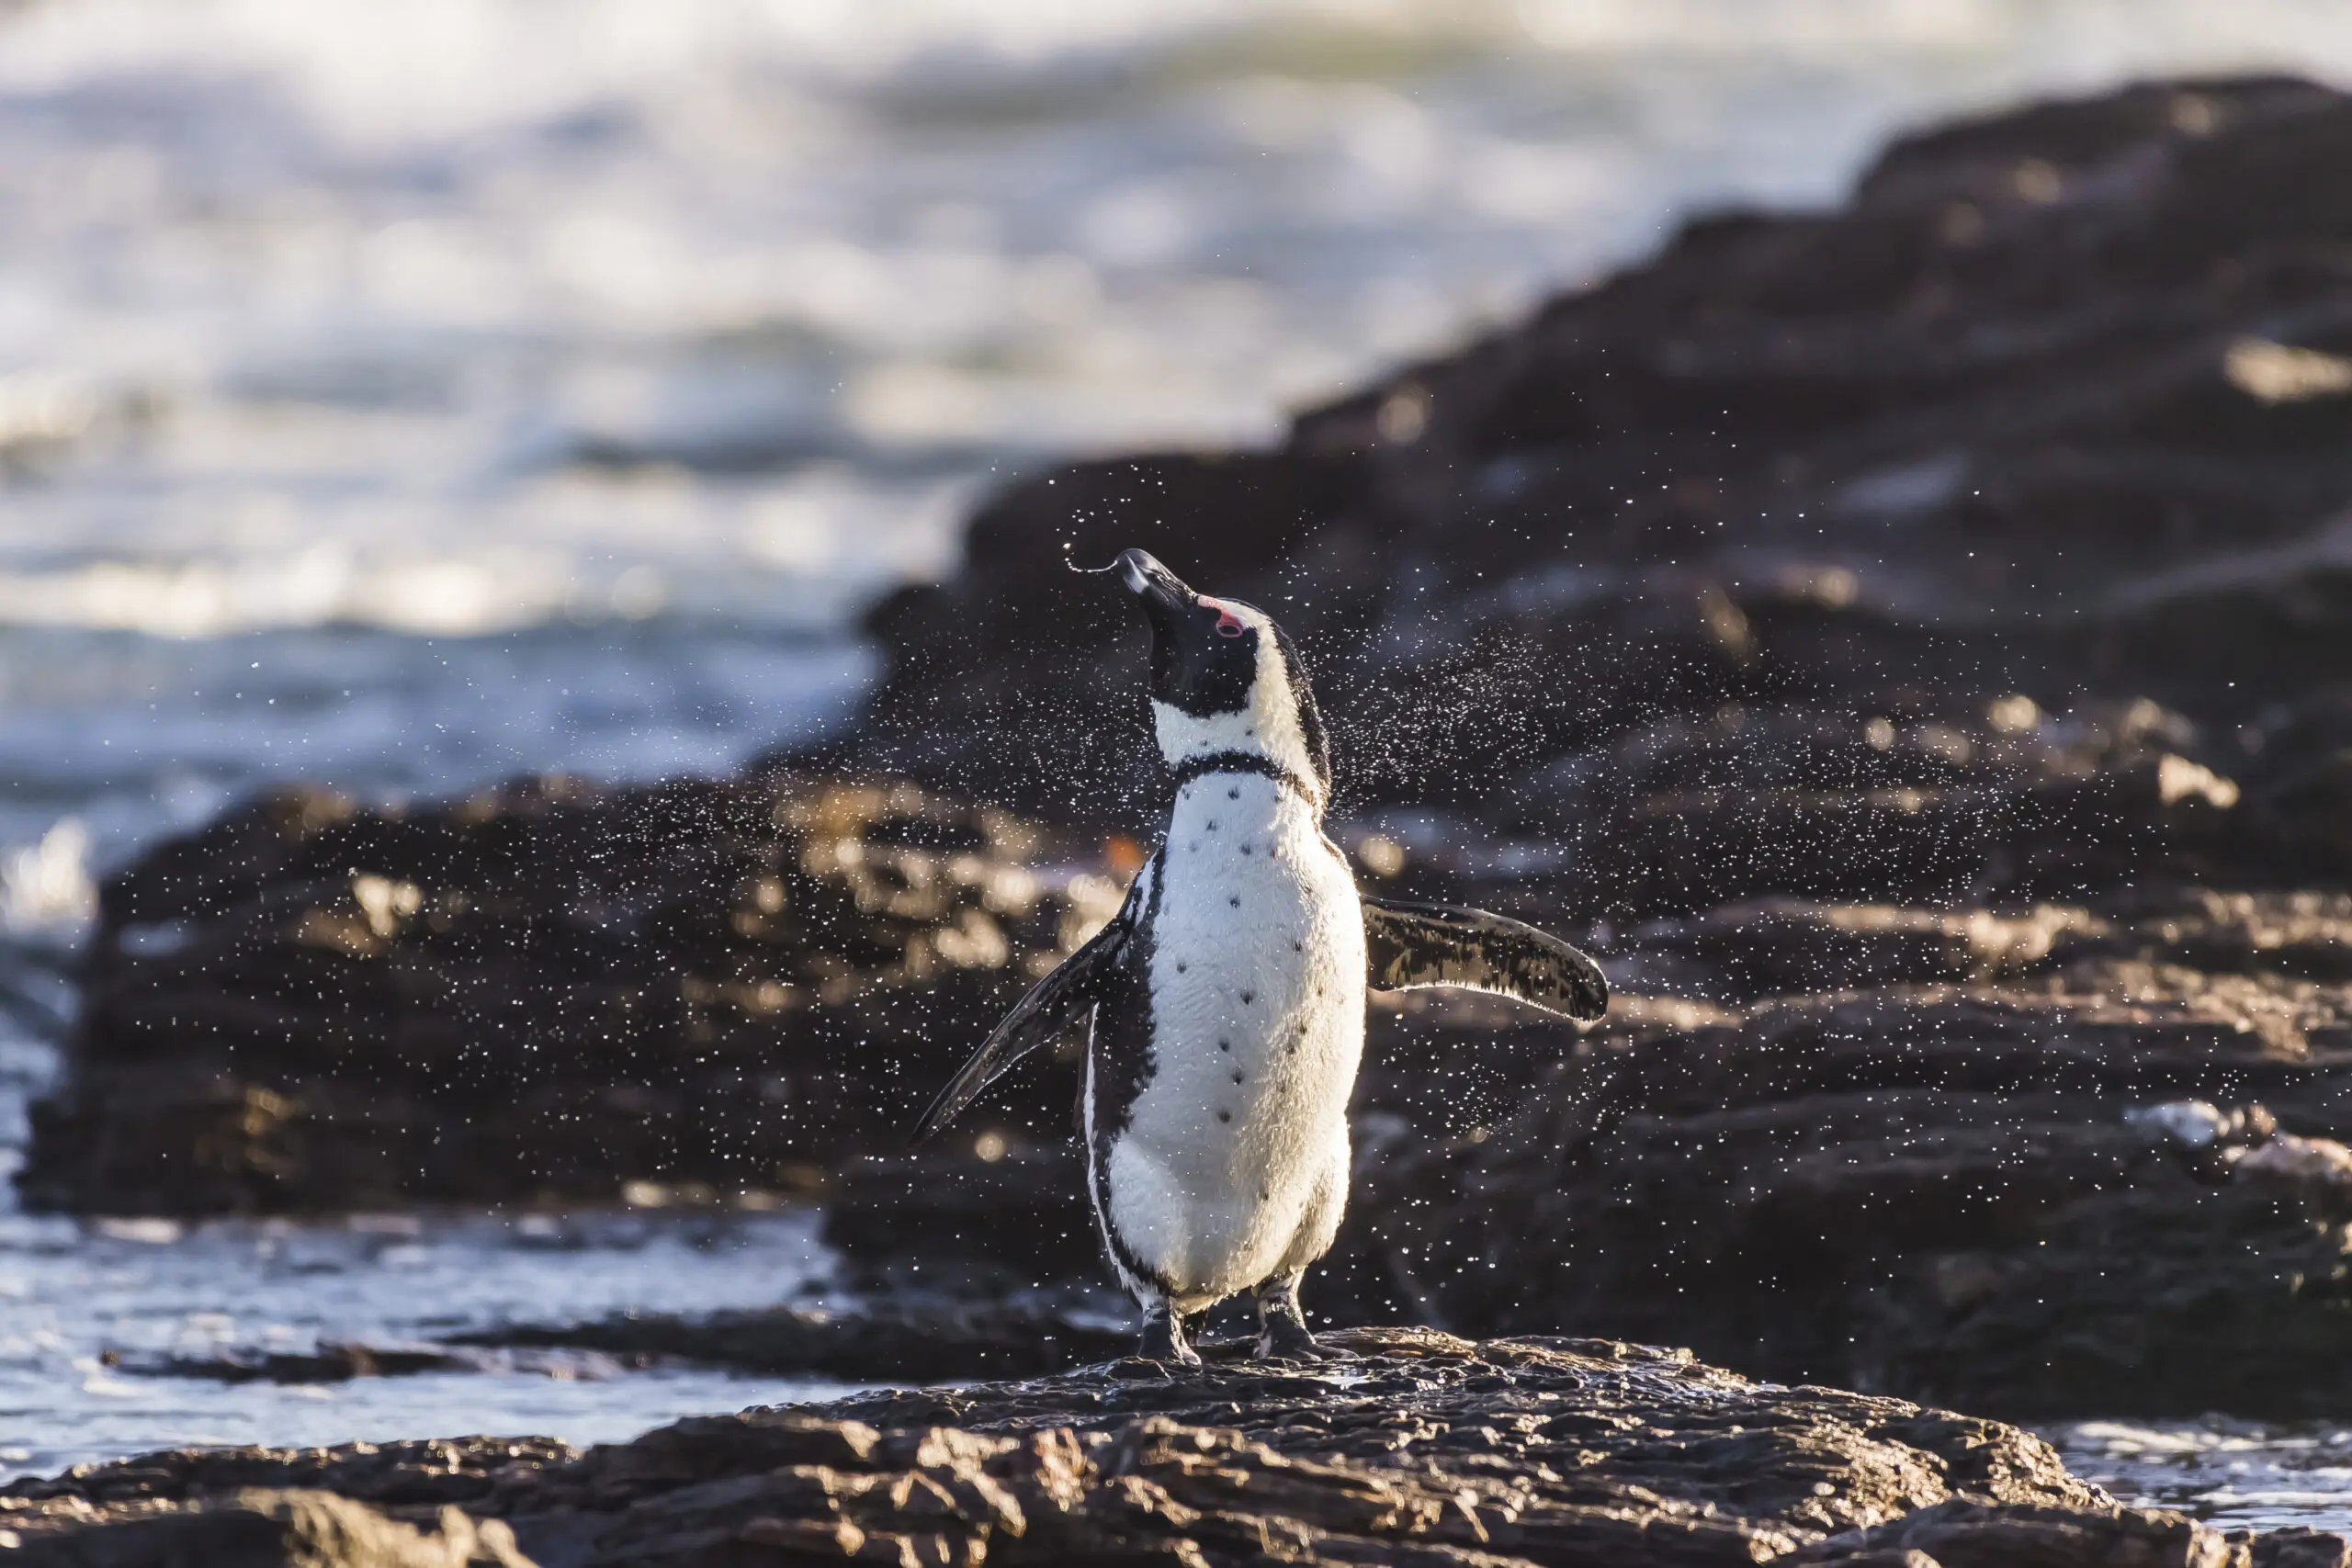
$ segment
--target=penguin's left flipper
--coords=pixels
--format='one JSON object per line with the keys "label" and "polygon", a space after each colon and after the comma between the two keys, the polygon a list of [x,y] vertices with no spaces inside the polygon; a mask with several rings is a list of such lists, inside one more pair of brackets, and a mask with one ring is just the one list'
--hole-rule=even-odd
{"label": "penguin's left flipper", "polygon": [[922,1145],[952,1121],[996,1079],[1012,1068],[1025,1055],[1084,1021],[1102,995],[1104,980],[1119,967],[1133,929],[1130,919],[1134,901],[1032,988],[1018,1002],[928,1107],[909,1142]]}
{"label": "penguin's left flipper", "polygon": [[1610,993],[1602,970],[1588,954],[1534,927],[1487,911],[1366,897],[1362,897],[1367,942],[1368,983],[1374,989],[1396,990],[1440,986],[1470,988],[1509,997],[1543,1010],[1580,1021],[1598,1020],[1606,1010]]}

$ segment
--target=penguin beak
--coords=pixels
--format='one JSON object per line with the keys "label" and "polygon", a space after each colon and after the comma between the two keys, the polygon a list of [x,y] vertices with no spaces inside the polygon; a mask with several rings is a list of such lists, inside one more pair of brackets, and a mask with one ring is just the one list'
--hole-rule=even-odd
{"label": "penguin beak", "polygon": [[1151,629],[1151,690],[1154,700],[1169,703],[1192,715],[1237,712],[1248,706],[1254,685],[1258,640],[1232,605],[1199,594],[1147,552],[1132,548],[1122,553],[1114,564],[1143,609]]}
{"label": "penguin beak", "polygon": [[1200,596],[1149,554],[1139,549],[1123,551],[1116,563],[1127,588],[1142,601],[1143,608],[1157,626],[1168,626],[1174,612],[1197,606]]}

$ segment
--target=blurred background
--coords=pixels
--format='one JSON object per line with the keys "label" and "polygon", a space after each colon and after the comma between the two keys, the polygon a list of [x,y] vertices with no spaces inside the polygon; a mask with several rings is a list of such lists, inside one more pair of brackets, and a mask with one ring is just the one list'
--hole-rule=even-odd
{"label": "blurred background", "polygon": [[[620,780],[720,770],[845,719],[876,670],[852,628],[876,594],[953,566],[959,522],[991,486],[1073,455],[1272,441],[1291,413],[1645,254],[1696,210],[1831,205],[1891,133],[1953,115],[2162,73],[2281,70],[2352,84],[2352,6],[2323,0],[0,0],[0,930],[10,952],[68,953],[93,913],[93,877],[274,780],[300,779],[396,801],[551,769]],[[805,1217],[750,1217],[755,1257],[650,1230],[471,1238],[402,1224],[307,1235],[8,1217],[0,1225],[0,1409],[30,1437],[0,1467],[38,1469],[182,1440],[312,1440],[482,1427],[617,1437],[673,1413],[791,1392],[696,1381],[379,1380],[342,1395],[131,1387],[97,1359],[102,1346],[419,1333],[497,1314],[763,1303],[820,1273]],[[0,1036],[0,1207],[51,1049],[13,1025]]]}
{"label": "blurred background", "polygon": [[1104,0],[1101,3],[763,0],[19,0],[0,6],[0,844],[14,846],[0,908],[17,930],[74,923],[88,905],[84,874],[275,777],[321,779],[376,798],[549,768],[621,778],[717,768],[840,716],[869,670],[842,628],[878,589],[944,570],[973,498],[1011,472],[1072,453],[1271,439],[1292,410],[1645,253],[1693,209],[1830,203],[1890,131],[1959,111],[2159,73],[2267,67],[2352,78],[2352,12],[2326,0]]}

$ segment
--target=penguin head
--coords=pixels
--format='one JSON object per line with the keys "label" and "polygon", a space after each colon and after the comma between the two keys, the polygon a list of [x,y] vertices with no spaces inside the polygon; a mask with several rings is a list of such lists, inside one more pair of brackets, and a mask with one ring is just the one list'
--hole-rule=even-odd
{"label": "penguin head", "polygon": [[1224,754],[1262,760],[1303,785],[1317,803],[1327,800],[1330,783],[1328,740],[1304,666],[1289,641],[1269,616],[1253,605],[1197,593],[1144,550],[1128,549],[1114,563],[1151,625],[1150,689],[1156,733],[1163,757],[1172,766]]}

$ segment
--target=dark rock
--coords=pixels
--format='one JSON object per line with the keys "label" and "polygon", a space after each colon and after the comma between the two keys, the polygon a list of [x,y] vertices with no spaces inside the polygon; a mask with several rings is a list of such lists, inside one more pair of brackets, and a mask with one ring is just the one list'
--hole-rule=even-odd
{"label": "dark rock", "polygon": [[2091,1565],[2146,1562],[2234,1567],[2320,1561],[2330,1539],[2305,1532],[2234,1540],[2179,1515],[2124,1509],[2070,1475],[2041,1439],[1999,1424],[1826,1389],[1763,1387],[1668,1353],[1611,1341],[1532,1339],[1469,1343],[1425,1331],[1367,1329],[1331,1337],[1347,1359],[1319,1370],[1255,1365],[1224,1344],[1199,1371],[1128,1361],[1044,1382],[866,1393],[831,1404],[695,1418],[575,1457],[548,1445],[465,1439],[437,1448],[439,1486],[417,1486],[416,1458],[366,1450],[164,1454],[7,1488],[0,1501],[25,1562],[148,1568],[233,1542],[208,1563],[537,1562],[542,1568],[833,1560],[1011,1564],[1028,1562],[1559,1564],[1790,1562]]}
{"label": "dark rock", "polygon": [[[288,1384],[339,1382],[355,1379],[443,1372],[537,1373],[571,1379],[608,1376],[620,1370],[620,1363],[601,1355],[552,1354],[531,1348],[517,1353],[433,1345],[376,1345],[329,1341],[308,1352],[233,1348],[213,1356],[142,1356],[108,1352],[101,1359],[126,1374],[198,1379],[233,1383],[262,1382]],[[568,1341],[517,1338],[508,1343],[517,1346],[568,1345]],[[650,1355],[632,1357],[632,1364],[647,1364]]]}
{"label": "dark rock", "polygon": [[[1890,1390],[2017,1416],[2062,1413],[2320,1416],[2341,1411],[2352,1386],[2328,1371],[2352,1295],[2344,1230],[2352,1187],[2346,1094],[2352,1087],[2352,1001],[2339,987],[2092,958],[2057,968],[2037,986],[1911,986],[1762,1000],[1718,1021],[1595,1034],[1534,1089],[1520,1115],[1474,1140],[1390,1139],[1359,1162],[1354,1212],[1321,1299],[1329,1310],[1409,1310],[1457,1330],[1493,1333],[1615,1325],[1648,1338],[1674,1338],[1759,1375]],[[2116,920],[2085,941],[2128,944],[2130,928]]]}
{"label": "dark rock", "polygon": [[831,1164],[862,1149],[897,1148],[921,1103],[1033,976],[1114,908],[1117,892],[1069,841],[992,809],[952,804],[909,785],[754,777],[606,790],[549,778],[414,812],[359,810],[335,795],[288,791],[158,848],[108,882],[83,973],[85,1000],[62,1094],[40,1105],[20,1190],[29,1206],[74,1211],[192,1213],[367,1207],[423,1201],[613,1200],[633,1180],[667,1201],[820,1190]]}
{"label": "dark rock", "polygon": [[375,1376],[399,1376],[427,1372],[480,1371],[480,1362],[462,1354],[428,1346],[376,1346],[329,1341],[311,1352],[235,1350],[209,1357],[174,1356],[148,1358],[110,1353],[103,1359],[112,1367],[137,1375],[195,1378],[230,1382],[322,1383]]}
{"label": "dark rock", "polygon": [[45,1503],[187,1503],[261,1486],[327,1491],[354,1500],[387,1506],[477,1502],[492,1495],[499,1477],[571,1460],[574,1450],[554,1439],[469,1438],[349,1445],[329,1450],[271,1450],[253,1447],[176,1450],[106,1465],[81,1465],[56,1478],[22,1478],[0,1486],[0,1504],[16,1514]]}
{"label": "dark rock", "polygon": [[2251,1543],[2253,1568],[2352,1568],[2352,1543],[2335,1534],[2291,1527],[2255,1539]]}
{"label": "dark rock", "polygon": [[892,1291],[842,1305],[787,1306],[695,1314],[626,1313],[583,1323],[509,1324],[425,1345],[323,1344],[310,1353],[235,1348],[209,1356],[107,1355],[106,1362],[125,1374],[241,1382],[317,1383],[435,1372],[536,1373],[568,1378],[594,1378],[665,1363],[693,1363],[769,1376],[812,1376],[851,1382],[1041,1376],[1119,1354],[1132,1343],[1125,1297],[1068,1290],[991,1296],[926,1289]]}
{"label": "dark rock", "polygon": [[1001,1294],[1093,1274],[1102,1261],[1102,1246],[1085,1191],[1084,1160],[1073,1143],[989,1160],[950,1154],[860,1160],[843,1168],[829,1198],[821,1236],[863,1280],[901,1287],[950,1286],[973,1293]]}
{"label": "dark rock", "polygon": [[[2117,1508],[2089,1510],[1956,1500],[1930,1506],[1881,1526],[1836,1535],[1794,1555],[1792,1562],[1840,1564],[1845,1568],[1915,1568],[1928,1562],[1942,1568],[2013,1568],[2076,1562],[2226,1563],[2236,1554],[2222,1536],[2181,1515]],[[2276,1552],[2256,1562],[2279,1561]]]}
{"label": "dark rock", "polygon": [[325,1492],[253,1490],[210,1504],[112,1519],[103,1528],[77,1533],[38,1532],[15,1554],[21,1561],[61,1568],[537,1568],[514,1548],[511,1532],[501,1520],[475,1521],[457,1506],[444,1506],[431,1523],[398,1520],[369,1506]]}
{"label": "dark rock", "polygon": [[933,1292],[924,1295],[894,1294],[844,1307],[785,1307],[689,1316],[632,1313],[579,1325],[517,1325],[456,1337],[451,1345],[515,1348],[560,1348],[608,1353],[632,1362],[658,1359],[699,1362],[766,1375],[810,1375],[853,1382],[1037,1376],[1119,1354],[1133,1339],[1118,1305],[1074,1312],[1058,1302],[1035,1297],[977,1300]]}

